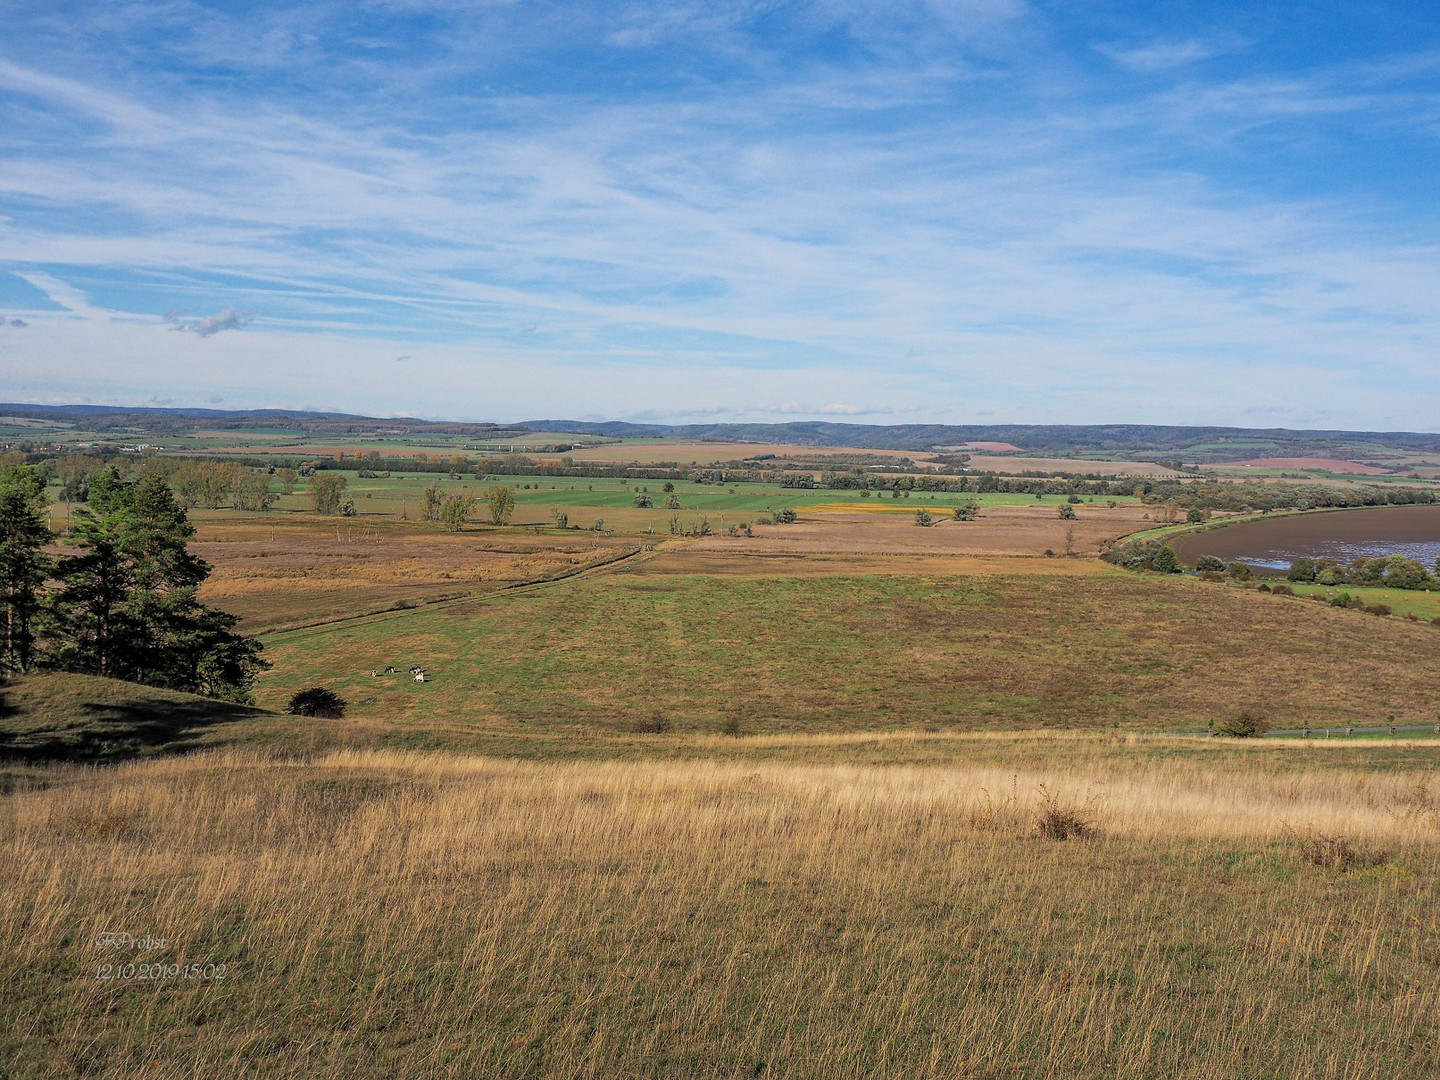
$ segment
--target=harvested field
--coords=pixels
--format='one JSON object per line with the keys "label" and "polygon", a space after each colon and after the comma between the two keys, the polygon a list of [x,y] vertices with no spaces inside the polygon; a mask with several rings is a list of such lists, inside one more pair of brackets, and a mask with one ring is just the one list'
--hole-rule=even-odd
{"label": "harvested field", "polygon": [[693,442],[635,441],[592,447],[578,447],[568,453],[577,461],[646,464],[660,462],[677,462],[685,466],[693,462],[700,465],[751,458],[760,455],[772,455],[776,458],[814,460],[836,455],[858,455],[900,459],[922,460],[931,456],[924,452],[825,446],[804,446],[793,444],[770,444],[727,442]]}
{"label": "harvested field", "polygon": [[[1149,526],[1144,519],[1150,508],[1131,503],[1110,508],[1098,503],[1076,506],[1077,521],[1060,520],[1056,505],[987,506],[974,521],[956,521],[935,504],[903,505],[910,500],[877,499],[867,508],[844,507],[845,513],[829,513],[826,504],[805,509],[800,520],[791,525],[757,528],[754,538],[714,535],[698,541],[699,548],[720,551],[807,554],[834,553],[887,555],[929,554],[1043,556],[1047,548],[1058,555],[1066,555],[1068,527],[1073,526],[1072,553],[1095,555],[1103,543]],[[914,512],[923,507],[936,516],[936,523],[927,529],[914,526]]]}
{"label": "harvested field", "polygon": [[961,449],[969,451],[996,453],[1008,453],[1012,452],[1019,453],[1023,452],[1022,448],[1006,442],[981,442],[965,443]]}
{"label": "harvested field", "polygon": [[991,471],[1001,474],[1015,474],[1029,472],[1037,472],[1049,475],[1067,473],[1131,476],[1152,476],[1173,477],[1178,475],[1173,469],[1149,462],[1050,457],[1002,456],[993,457],[977,454],[971,457],[968,466],[970,473]]}
{"label": "harvested field", "polygon": [[[433,745],[437,727],[593,738],[662,715],[680,732],[716,731],[731,720],[747,731],[817,732],[933,725],[947,729],[1109,727],[1137,730],[1204,730],[1211,720],[1259,710],[1279,726],[1365,724],[1390,715],[1429,724],[1440,709],[1435,653],[1440,629],[1185,579],[1112,572],[1088,576],[741,576],[616,573],[267,638],[267,654],[277,665],[258,684],[259,702],[273,708],[302,686],[329,685],[349,700],[371,702],[353,711],[356,720],[389,725],[401,745]],[[370,669],[423,663],[434,681],[368,677]],[[664,565],[664,553],[640,567]]]}
{"label": "harvested field", "polygon": [[398,606],[424,603],[442,597],[493,591],[520,582],[550,578],[613,559],[636,548],[633,543],[585,535],[559,537],[512,530],[448,533],[434,526],[287,518],[265,523],[253,517],[239,520],[202,520],[192,550],[215,568],[200,594],[204,601],[242,617],[241,629],[251,634],[322,619],[337,619]]}
{"label": "harvested field", "polygon": [[1241,469],[1245,468],[1278,469],[1375,476],[1380,475],[1389,475],[1390,470],[1345,460],[1326,458],[1259,458],[1242,461],[1219,463],[1208,468],[1217,469]]}

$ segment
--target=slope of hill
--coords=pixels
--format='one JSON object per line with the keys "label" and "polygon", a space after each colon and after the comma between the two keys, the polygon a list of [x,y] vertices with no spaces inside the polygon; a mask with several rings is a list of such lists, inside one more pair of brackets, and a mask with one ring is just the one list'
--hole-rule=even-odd
{"label": "slope of hill", "polygon": [[111,679],[65,673],[51,672],[20,677],[0,686],[0,757],[28,761],[63,760],[108,760],[188,749],[215,726],[272,715],[264,710]]}

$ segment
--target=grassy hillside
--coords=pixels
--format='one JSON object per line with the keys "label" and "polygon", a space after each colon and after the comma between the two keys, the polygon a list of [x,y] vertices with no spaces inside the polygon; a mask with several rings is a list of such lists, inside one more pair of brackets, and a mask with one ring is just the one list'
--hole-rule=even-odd
{"label": "grassy hillside", "polygon": [[20,677],[0,686],[0,758],[28,761],[63,760],[106,760],[186,749],[212,740],[228,726],[267,717],[265,711],[202,697],[108,679],[64,673],[46,673]]}
{"label": "grassy hillside", "polygon": [[348,752],[305,764],[234,753],[135,763],[99,772],[53,769],[49,787],[9,795],[0,829],[7,879],[0,907],[0,1054],[10,1076],[438,1077],[898,1077],[1037,1078],[1302,1076],[1384,1080],[1440,1074],[1435,912],[1440,903],[1433,751],[1418,749],[1410,770],[1384,773],[1334,765],[1327,750],[1294,746],[1174,762],[1161,742],[1128,745],[1094,737],[1051,740],[1065,752],[1002,770],[971,759],[963,741],[940,768],[791,765],[757,761],[558,764]]}
{"label": "grassy hillside", "polygon": [[[688,576],[650,573],[645,566],[550,587],[272,636],[265,653],[277,666],[261,682],[260,701],[274,707],[302,685],[328,684],[354,703],[353,716],[389,725],[406,745],[444,745],[445,732],[616,734],[663,719],[679,732],[724,730],[810,732],[901,727],[938,729],[1104,727],[1155,731],[1205,729],[1208,721],[1252,709],[1276,721],[1325,726],[1379,722],[1392,713],[1408,722],[1432,723],[1440,707],[1440,684],[1435,677],[1436,628],[1256,592],[1118,571],[1091,577],[912,575],[805,577]],[[418,685],[404,671],[419,662],[432,680]],[[388,664],[401,674],[371,678]]]}

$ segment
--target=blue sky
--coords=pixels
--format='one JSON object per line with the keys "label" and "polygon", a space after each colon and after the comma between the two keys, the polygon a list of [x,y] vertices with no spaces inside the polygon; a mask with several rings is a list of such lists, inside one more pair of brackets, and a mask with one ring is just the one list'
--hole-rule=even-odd
{"label": "blue sky", "polygon": [[386,0],[310,3],[0,2],[0,399],[54,402],[307,407],[465,419],[614,418],[677,421],[828,418],[864,422],[1131,422],[1433,430],[1440,428],[1440,11],[1412,3],[1027,3],[1022,0],[576,3]]}

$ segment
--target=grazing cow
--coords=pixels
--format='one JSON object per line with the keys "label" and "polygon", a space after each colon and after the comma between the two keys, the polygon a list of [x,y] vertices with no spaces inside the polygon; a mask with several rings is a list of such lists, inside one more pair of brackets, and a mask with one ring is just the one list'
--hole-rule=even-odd
{"label": "grazing cow", "polygon": [[373,669],[372,669],[370,673],[372,678],[379,677],[379,672]]}
{"label": "grazing cow", "polygon": [[414,681],[419,682],[424,682],[428,680],[423,670],[415,672]]}
{"label": "grazing cow", "polygon": [[416,665],[409,668],[409,673],[413,675],[420,674],[423,670],[421,666]]}
{"label": "grazing cow", "polygon": [[397,669],[393,666],[386,666],[383,671],[383,674],[393,674],[397,672]]}

